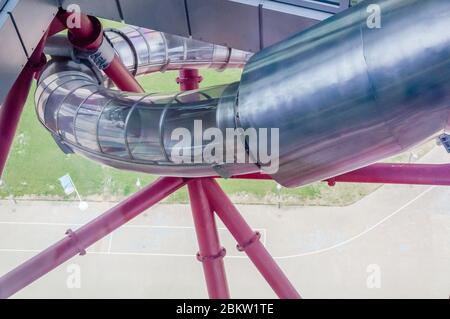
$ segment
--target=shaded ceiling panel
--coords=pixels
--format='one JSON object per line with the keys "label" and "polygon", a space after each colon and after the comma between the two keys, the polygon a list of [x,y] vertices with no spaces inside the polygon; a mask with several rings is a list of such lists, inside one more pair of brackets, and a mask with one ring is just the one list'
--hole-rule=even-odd
{"label": "shaded ceiling panel", "polygon": [[9,14],[1,12],[0,15],[0,37],[1,41],[0,50],[0,104],[3,102],[19,74],[27,62],[27,56],[26,56],[18,35],[9,15]]}
{"label": "shaded ceiling panel", "polygon": [[[332,15],[326,8],[332,7],[337,10],[337,5],[311,0],[179,0],[62,0],[62,5],[66,8],[71,3],[80,5],[82,11],[89,14],[118,21],[123,19],[126,23],[187,37],[191,36],[196,39],[253,52],[286,38],[292,34],[308,28]],[[348,0],[341,0],[341,5],[348,4]]]}
{"label": "shaded ceiling panel", "polygon": [[234,1],[226,0],[188,0],[188,10],[191,27],[192,36],[197,39],[218,44],[253,52],[259,51],[261,46],[260,36],[260,27],[259,10],[260,0],[238,0]]}
{"label": "shaded ceiling panel", "polygon": [[123,18],[126,23],[152,29],[183,36],[190,36],[189,31],[188,20],[186,14],[185,0],[120,0],[119,2],[121,7]]}
{"label": "shaded ceiling panel", "polygon": [[[264,4],[262,14],[262,30],[263,46],[266,47],[283,40],[292,35],[308,28],[333,15],[332,14],[314,10],[269,1]],[[284,23],[280,23],[281,20]]]}
{"label": "shaded ceiling panel", "polygon": [[13,18],[18,30],[25,47],[28,57],[33,53],[37,45],[43,36],[58,11],[58,4],[57,0],[20,0],[11,12]]}

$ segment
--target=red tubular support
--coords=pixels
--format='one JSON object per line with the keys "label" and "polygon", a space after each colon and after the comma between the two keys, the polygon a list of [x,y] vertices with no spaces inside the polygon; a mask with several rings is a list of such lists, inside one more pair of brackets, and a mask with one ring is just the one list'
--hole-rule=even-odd
{"label": "red tubular support", "polygon": [[226,195],[214,179],[204,179],[203,184],[209,200],[214,210],[231,233],[238,243],[238,248],[246,253],[269,284],[277,295],[283,299],[297,299],[301,297],[280,268],[268,252],[264,246],[259,240],[259,234],[252,231],[252,230]]}
{"label": "red tubular support", "polygon": [[[389,184],[424,185],[450,186],[450,164],[420,164],[378,163],[351,172],[325,180],[332,186],[338,182],[353,183],[366,183]],[[262,173],[256,173],[231,177],[234,179],[271,180],[272,176]]]}
{"label": "red tubular support", "polygon": [[199,84],[202,82],[203,78],[199,73],[199,70],[195,69],[183,69],[179,71],[179,76],[177,79],[177,83],[180,84],[180,90],[182,91],[195,90],[199,89]]}
{"label": "red tubular support", "polygon": [[57,16],[59,20],[63,26],[68,29],[68,37],[71,43],[76,47],[82,50],[87,50],[92,51],[97,50],[100,46],[103,40],[103,28],[100,21],[95,17],[81,14],[79,18],[80,25],[76,27],[69,27],[69,22],[73,13],[68,12],[64,11],[60,11]]}
{"label": "red tubular support", "polygon": [[132,75],[116,54],[115,57],[107,68],[103,70],[105,73],[114,83],[120,90],[131,92],[139,93],[143,93],[144,91],[143,89],[137,81]]}
{"label": "red tubular support", "polygon": [[[98,50],[104,41],[103,28],[100,21],[95,17],[82,14],[80,20],[80,28],[68,28],[68,37],[70,41],[76,48],[89,52],[94,52]],[[129,71],[120,59],[116,53],[113,59],[109,65],[103,70],[106,74],[120,90],[138,93],[144,93],[143,89],[134,77]],[[71,13],[61,11],[58,16],[60,22],[67,26],[68,20],[70,19]]]}
{"label": "red tubular support", "polygon": [[14,84],[7,97],[3,106],[0,107],[0,177],[2,175],[6,162],[22,112],[33,80],[34,72],[31,68],[25,67]]}
{"label": "red tubular support", "polygon": [[229,299],[230,297],[223,259],[225,255],[225,249],[220,246],[219,238],[213,212],[208,201],[201,179],[196,179],[191,181],[188,185],[190,199],[195,227],[200,250],[197,256],[202,263],[209,296],[212,299]]}
{"label": "red tubular support", "polygon": [[394,164],[382,163],[380,164],[376,164],[341,175],[328,180],[328,183],[332,185],[337,182],[368,183],[404,184],[427,185],[450,186],[450,164]]}
{"label": "red tubular support", "polygon": [[76,231],[67,231],[68,236],[18,267],[0,278],[0,298],[7,298],[36,280],[71,258],[77,254],[83,254],[88,247],[166,197],[185,185],[186,181],[180,178],[161,178],[151,185],[143,189],[123,202],[119,204]]}
{"label": "red tubular support", "polygon": [[23,109],[32,85],[34,75],[44,66],[46,61],[43,52],[48,33],[45,33],[35,50],[12,87],[5,100],[5,103],[0,108],[0,177],[2,176],[7,159]]}

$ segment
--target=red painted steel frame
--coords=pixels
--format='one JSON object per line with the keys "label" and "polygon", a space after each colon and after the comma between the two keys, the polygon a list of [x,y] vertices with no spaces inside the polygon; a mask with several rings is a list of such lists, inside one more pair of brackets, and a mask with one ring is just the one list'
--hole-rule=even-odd
{"label": "red painted steel frame", "polygon": [[[211,298],[228,298],[229,294],[222,257],[224,252],[220,246],[213,211],[214,210],[238,242],[238,249],[246,253],[275,292],[281,298],[299,298],[301,297],[259,240],[259,234],[253,232],[232,203],[214,179],[196,179],[189,182],[189,191],[195,224],[200,248],[199,257],[203,264],[209,294]],[[10,296],[77,254],[85,254],[85,249],[142,212],[177,190],[188,182],[184,179],[166,177],[147,187],[76,231],[67,231],[67,237],[0,278],[0,298],[5,298]],[[376,164],[371,166],[327,180],[331,184],[338,182],[391,183],[400,183],[450,185],[450,165],[428,165]],[[26,98],[34,75],[42,61],[42,50],[46,40],[45,36],[13,87],[0,111],[0,176],[3,169]],[[102,29],[95,17],[82,16],[82,28],[69,30],[72,42],[81,48],[88,50],[98,49],[102,39]],[[142,88],[117,57],[105,72],[122,91],[143,92]],[[197,70],[181,70],[178,80],[182,90],[196,90],[202,79]],[[59,17],[59,24],[53,24],[49,32],[52,34],[61,30],[67,20],[67,13],[61,13]],[[251,174],[237,177],[252,179],[271,179],[269,175]]]}
{"label": "red painted steel frame", "polygon": [[428,185],[450,186],[450,164],[397,164],[379,163],[347,173],[328,180],[328,184],[333,185],[337,182],[370,183],[403,184]]}
{"label": "red painted steel frame", "polygon": [[32,83],[34,72],[31,68],[25,67],[14,84],[5,101],[4,105],[0,107],[0,178],[3,172],[10,149],[12,144],[22,111],[26,101]]}
{"label": "red painted steel frame", "polygon": [[238,249],[245,252],[278,296],[283,299],[297,299],[301,297],[269,253],[259,239],[259,234],[252,231],[252,230],[240,214],[239,212],[214,179],[204,179],[203,183],[205,191],[214,210],[238,243]]}
{"label": "red painted steel frame", "polygon": [[180,84],[180,91],[196,90],[199,88],[199,84],[203,79],[201,75],[199,74],[199,70],[195,69],[183,69],[179,71],[179,76],[177,79],[177,83]]}
{"label": "red painted steel frame", "polygon": [[197,256],[198,260],[202,262],[209,296],[212,299],[229,299],[230,295],[228,287],[223,259],[225,255],[225,249],[221,247],[217,230],[214,214],[207,197],[201,179],[196,179],[189,182],[188,187],[196,233],[200,249]]}
{"label": "red painted steel frame", "polygon": [[[420,164],[378,163],[338,176],[326,180],[330,186],[334,186],[337,182],[354,183],[401,184],[412,185],[427,185],[450,186],[450,164]],[[272,180],[272,176],[262,173],[255,173],[231,177],[237,179],[267,180]]]}
{"label": "red painted steel frame", "polygon": [[[79,49],[91,52],[98,50],[104,40],[103,28],[101,22],[95,17],[81,14],[80,24],[80,28],[68,28],[68,37],[72,44]],[[139,93],[144,93],[144,90],[122,62],[116,53],[110,65],[103,70],[105,73],[120,90],[125,91]],[[60,22],[67,27],[67,23],[71,17],[72,13],[61,11],[58,16]]]}
{"label": "red painted steel frame", "polygon": [[[188,184],[188,188],[194,223],[199,246],[199,252],[196,257],[202,263],[208,292],[210,299],[229,299],[230,295],[226,277],[225,269],[223,259],[226,253],[225,249],[221,247],[215,221],[214,213],[205,192],[201,179],[194,179]],[[179,71],[179,76],[176,81],[180,86],[180,91],[194,90],[198,89],[202,78],[199,74],[199,71],[195,69],[183,69]]]}
{"label": "red painted steel frame", "polygon": [[5,298],[9,297],[63,263],[78,254],[83,255],[87,248],[144,211],[180,188],[185,185],[186,180],[179,178],[166,178],[160,179],[111,209],[78,230],[74,231],[68,230],[67,237],[45,250],[7,274],[0,278],[0,298]]}
{"label": "red painted steel frame", "polygon": [[0,108],[0,177],[1,179],[6,162],[24,106],[26,102],[32,83],[34,75],[45,65],[45,56],[42,55],[48,33],[45,33],[34,52],[25,66],[5,99],[5,103]]}

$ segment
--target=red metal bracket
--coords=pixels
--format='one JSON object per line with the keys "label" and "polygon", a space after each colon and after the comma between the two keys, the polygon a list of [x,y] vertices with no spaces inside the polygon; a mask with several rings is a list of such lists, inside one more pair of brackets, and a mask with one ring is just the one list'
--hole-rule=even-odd
{"label": "red metal bracket", "polygon": [[80,256],[82,256],[86,255],[86,251],[85,248],[81,247],[80,242],[76,233],[70,229],[68,229],[65,234],[72,240],[73,244],[73,246],[77,248]]}
{"label": "red metal bracket", "polygon": [[218,259],[223,259],[226,255],[226,249],[222,247],[220,251],[216,254],[214,255],[201,255],[201,254],[199,251],[196,256],[198,261],[200,262],[211,261]]}

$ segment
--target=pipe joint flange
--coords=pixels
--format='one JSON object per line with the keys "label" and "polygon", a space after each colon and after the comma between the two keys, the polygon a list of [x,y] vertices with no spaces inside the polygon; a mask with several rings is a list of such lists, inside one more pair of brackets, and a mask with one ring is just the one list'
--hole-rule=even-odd
{"label": "pipe joint flange", "polygon": [[201,262],[212,261],[217,259],[221,259],[225,257],[226,253],[226,250],[223,246],[220,251],[216,254],[215,255],[203,256],[199,251],[196,256],[197,260]]}
{"label": "pipe joint flange", "polygon": [[65,234],[71,239],[78,250],[80,256],[82,256],[86,255],[86,250],[78,244],[80,244],[80,242],[76,233],[70,229],[68,229]]}
{"label": "pipe joint flange", "polygon": [[249,247],[260,240],[261,236],[260,232],[255,232],[253,237],[248,240],[248,241],[241,245],[238,244],[236,247],[238,251],[243,252],[245,252],[248,248]]}

